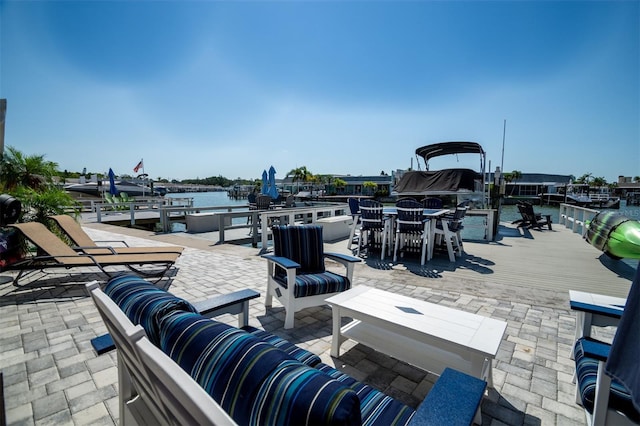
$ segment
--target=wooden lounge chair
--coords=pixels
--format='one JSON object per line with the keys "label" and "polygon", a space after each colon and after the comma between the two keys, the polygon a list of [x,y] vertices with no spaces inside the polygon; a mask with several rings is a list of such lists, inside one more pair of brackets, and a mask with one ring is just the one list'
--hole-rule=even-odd
{"label": "wooden lounge chair", "polygon": [[[129,247],[127,243],[121,240],[104,241],[95,241],[84,231],[79,223],[72,217],[68,215],[56,215],[49,216],[68,237],[76,247],[73,249],[78,249],[85,253],[94,255],[109,254],[133,254],[156,253],[182,253],[184,247],[174,246],[168,246],[164,247],[160,246],[146,247]],[[97,243],[119,243],[125,247],[117,247],[95,244]]]}
{"label": "wooden lounge chair", "polygon": [[[50,231],[40,222],[30,222],[9,225],[11,227],[16,229],[37,248],[37,254],[28,257],[9,266],[5,270],[19,270],[20,272],[13,281],[13,285],[17,285],[19,279],[23,277],[25,273],[52,268],[96,267],[107,276],[113,276],[104,269],[110,266],[125,266],[141,274],[155,276],[161,276],[173,266],[181,253],[142,253],[120,254],[103,254],[95,255],[76,251]],[[153,265],[160,266],[160,271],[156,267],[152,270],[143,270],[138,267],[145,265]]]}
{"label": "wooden lounge chair", "polygon": [[533,205],[529,203],[518,203],[517,207],[522,217],[522,221],[519,221],[518,227],[536,228],[540,229],[544,226],[548,226],[548,230],[552,230],[551,219],[551,215],[544,215],[545,219],[542,219],[543,215],[538,213],[534,213]]}

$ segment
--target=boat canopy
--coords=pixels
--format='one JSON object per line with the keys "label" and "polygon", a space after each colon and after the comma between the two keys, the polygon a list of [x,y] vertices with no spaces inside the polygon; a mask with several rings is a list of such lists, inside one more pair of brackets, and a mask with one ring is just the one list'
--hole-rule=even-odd
{"label": "boat canopy", "polygon": [[424,158],[426,170],[430,170],[428,165],[429,159],[440,156],[455,154],[479,154],[481,159],[480,169],[484,171],[484,163],[486,154],[481,145],[475,142],[461,141],[455,142],[442,142],[428,145],[415,149],[416,156]]}

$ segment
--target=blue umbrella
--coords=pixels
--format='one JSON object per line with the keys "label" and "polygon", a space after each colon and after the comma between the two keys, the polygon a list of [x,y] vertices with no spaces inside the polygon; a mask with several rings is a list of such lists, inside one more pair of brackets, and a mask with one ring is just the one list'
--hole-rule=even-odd
{"label": "blue umbrella", "polygon": [[269,189],[268,193],[271,197],[272,199],[276,199],[280,196],[279,195],[276,185],[275,178],[276,169],[272,166],[271,166],[268,173],[269,175],[268,182],[269,180]]}
{"label": "blue umbrella", "polygon": [[261,194],[267,195],[269,192],[267,177],[267,173],[266,170],[263,170],[262,179],[262,183]]}
{"label": "blue umbrella", "polygon": [[108,173],[110,186],[109,187],[109,193],[112,195],[118,195],[118,191],[116,187],[115,180],[115,175],[111,168],[110,168]]}

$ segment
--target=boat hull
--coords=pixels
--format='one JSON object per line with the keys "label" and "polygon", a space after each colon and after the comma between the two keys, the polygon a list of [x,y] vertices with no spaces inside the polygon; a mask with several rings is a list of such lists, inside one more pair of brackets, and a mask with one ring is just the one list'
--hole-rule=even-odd
{"label": "boat hull", "polygon": [[640,221],[634,220],[623,215],[613,212],[600,212],[589,222],[585,236],[585,239],[592,245],[611,257],[617,259],[625,258],[640,259]]}

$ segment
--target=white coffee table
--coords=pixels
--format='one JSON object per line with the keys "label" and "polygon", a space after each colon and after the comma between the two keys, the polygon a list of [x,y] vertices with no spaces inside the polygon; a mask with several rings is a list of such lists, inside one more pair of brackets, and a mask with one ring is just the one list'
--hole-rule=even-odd
{"label": "white coffee table", "polygon": [[[395,358],[436,374],[441,374],[445,367],[450,367],[485,380],[492,388],[492,361],[496,355],[507,326],[506,322],[426,302],[400,295],[360,285],[326,300],[333,308],[333,335],[331,353],[332,357],[339,357],[341,344],[347,338],[363,344]],[[350,317],[354,320],[341,327],[342,317]]]}

